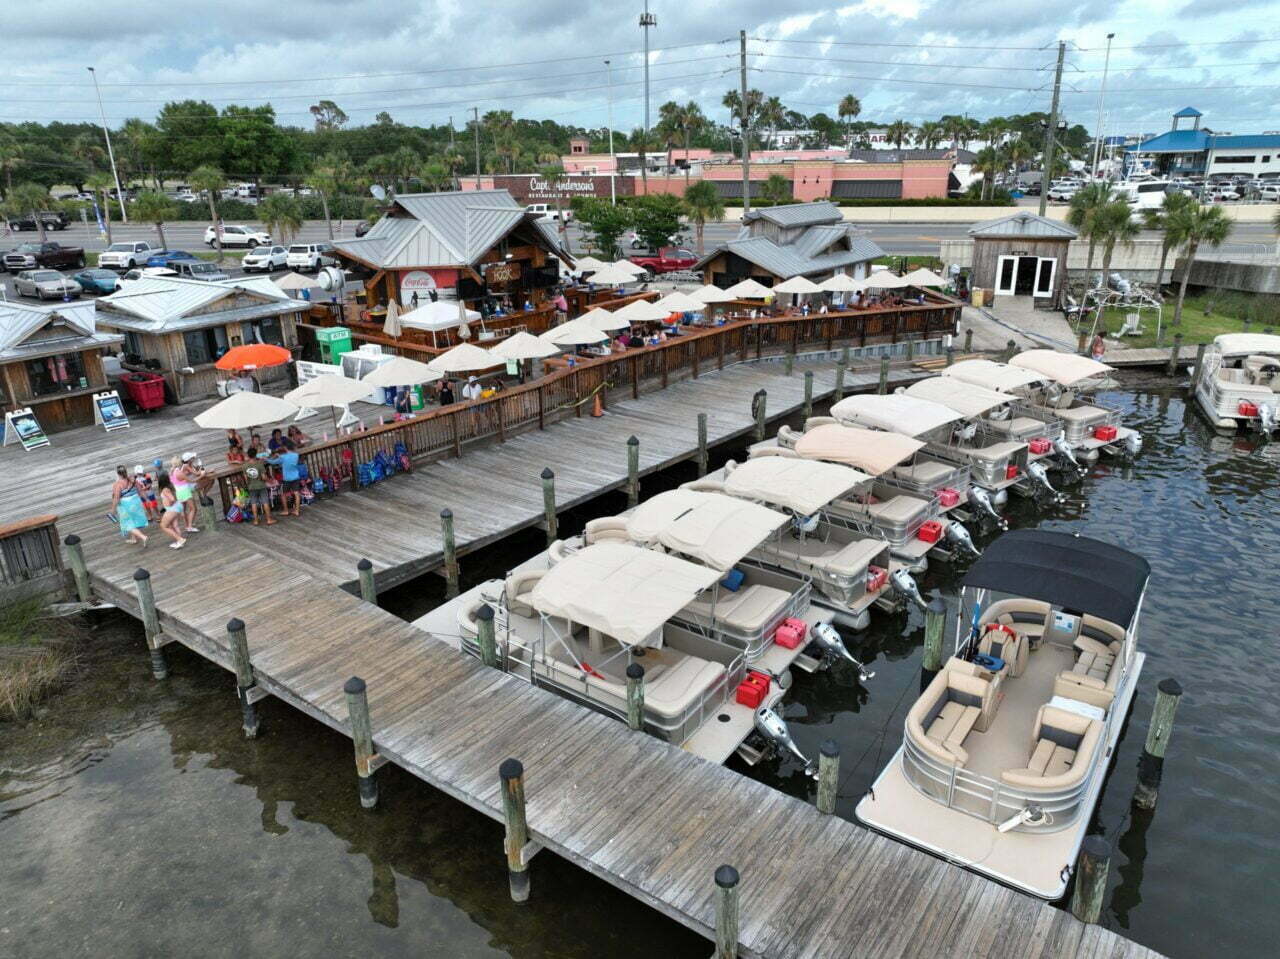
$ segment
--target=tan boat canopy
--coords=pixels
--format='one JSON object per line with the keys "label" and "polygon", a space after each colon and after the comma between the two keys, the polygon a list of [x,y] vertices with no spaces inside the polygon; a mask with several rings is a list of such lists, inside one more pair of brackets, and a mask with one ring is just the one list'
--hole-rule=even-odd
{"label": "tan boat canopy", "polygon": [[941,404],[968,418],[976,417],[1009,403],[1014,399],[1010,395],[970,383],[960,379],[937,376],[919,381],[907,387],[904,395]]}
{"label": "tan boat canopy", "polygon": [[1242,333],[1219,334],[1214,340],[1214,344],[1223,356],[1232,356],[1280,354],[1280,336],[1268,334]]}
{"label": "tan boat canopy", "polygon": [[786,515],[755,503],[725,495],[679,488],[658,494],[639,506],[628,518],[627,533],[636,542],[651,546],[657,544],[721,571],[727,571],[789,520]]}
{"label": "tan boat canopy", "polygon": [[900,434],[833,424],[825,424],[806,431],[797,442],[795,448],[798,455],[806,459],[819,460],[850,466],[872,476],[877,476],[909,459],[926,444],[920,441]]}
{"label": "tan boat canopy", "polygon": [[977,359],[957,362],[941,371],[942,376],[959,380],[999,392],[1010,392],[1043,382],[1046,377],[1031,370],[983,359]]}
{"label": "tan boat canopy", "polygon": [[582,548],[553,566],[538,581],[530,596],[530,605],[544,615],[558,617],[597,630],[631,647],[658,639],[658,630],[675,614],[722,576],[722,572],[662,553],[617,542],[602,542]]}
{"label": "tan boat canopy", "polygon": [[962,415],[954,410],[937,402],[896,393],[885,395],[866,394],[849,396],[832,406],[830,414],[842,424],[861,426],[914,437],[962,419]]}
{"label": "tan boat canopy", "polygon": [[1013,357],[1010,363],[1014,366],[1039,373],[1065,387],[1070,387],[1092,377],[1111,371],[1112,367],[1088,357],[1050,350],[1039,349],[1026,351]]}
{"label": "tan boat canopy", "polygon": [[800,515],[812,515],[834,500],[844,497],[858,486],[871,480],[870,476],[849,467],[811,459],[777,456],[764,456],[749,459],[728,473],[724,481],[725,492],[791,510]]}

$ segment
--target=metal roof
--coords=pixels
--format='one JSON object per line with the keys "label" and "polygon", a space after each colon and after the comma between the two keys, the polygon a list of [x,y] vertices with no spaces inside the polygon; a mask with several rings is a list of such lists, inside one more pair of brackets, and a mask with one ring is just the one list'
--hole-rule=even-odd
{"label": "metal roof", "polygon": [[193,312],[242,293],[248,293],[269,304],[291,304],[290,308],[278,312],[300,311],[299,301],[292,300],[267,277],[243,278],[212,282],[173,277],[144,277],[126,283],[117,291],[96,301],[101,308],[100,322],[116,327],[150,333],[162,333],[199,326],[217,325],[219,313],[206,313],[190,316]]}
{"label": "metal roof", "polygon": [[1208,149],[1212,136],[1208,131],[1201,129],[1195,130],[1172,130],[1147,140],[1133,147],[1126,148],[1126,152],[1153,153],[1175,153],[1198,152]]}
{"label": "metal roof", "polygon": [[1258,134],[1256,135],[1213,135],[1210,140],[1209,149],[1216,151],[1225,149],[1280,148],[1280,134]]}
{"label": "metal roof", "polygon": [[848,234],[848,230],[845,224],[813,226],[807,230],[789,246],[802,256],[811,257],[823,253],[833,244]]}
{"label": "metal roof", "polygon": [[1204,116],[1201,112],[1192,107],[1188,106],[1183,108],[1172,115],[1176,118],[1199,117]]}
{"label": "metal roof", "polygon": [[224,310],[179,317],[166,322],[161,329],[148,320],[126,315],[103,314],[100,322],[117,329],[142,333],[162,333],[183,332],[251,320],[302,312],[311,305],[306,301],[286,297],[283,302],[263,302]]}
{"label": "metal roof", "polygon": [[[716,248],[700,259],[695,269],[700,268],[716,256],[727,250],[779,277],[786,278],[799,275],[810,275],[876,259],[884,255],[884,251],[873,241],[863,235],[851,233],[848,224],[813,226],[792,243],[780,245],[765,237],[748,237],[736,239]],[[824,252],[843,237],[847,237],[851,249]]]}
{"label": "metal roof", "polygon": [[1023,211],[1011,215],[979,223],[969,229],[968,234],[973,237],[1057,238],[1072,239],[1078,236],[1077,231],[1064,223]]}
{"label": "metal roof", "polygon": [[744,215],[743,220],[747,222],[762,219],[781,227],[794,227],[843,222],[843,216],[839,207],[832,203],[823,201],[809,203],[795,204],[754,209]]}
{"label": "metal roof", "polygon": [[[95,301],[87,300],[74,303],[39,305],[0,300],[0,363],[39,356],[111,345],[120,341],[118,337],[96,331]],[[34,340],[30,338],[56,321],[62,324],[67,332]]]}

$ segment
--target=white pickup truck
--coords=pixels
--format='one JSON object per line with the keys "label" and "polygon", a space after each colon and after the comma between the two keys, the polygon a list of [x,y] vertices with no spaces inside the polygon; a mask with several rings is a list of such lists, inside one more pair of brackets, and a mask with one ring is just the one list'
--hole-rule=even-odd
{"label": "white pickup truck", "polygon": [[98,263],[100,268],[113,269],[119,271],[126,271],[138,267],[144,266],[149,258],[160,251],[147,242],[137,241],[112,243],[107,250],[99,254]]}

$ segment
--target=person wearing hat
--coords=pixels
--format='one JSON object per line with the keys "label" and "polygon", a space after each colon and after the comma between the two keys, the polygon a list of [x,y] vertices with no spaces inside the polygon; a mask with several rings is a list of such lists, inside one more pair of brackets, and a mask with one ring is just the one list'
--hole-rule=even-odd
{"label": "person wearing hat", "polygon": [[471,375],[462,390],[462,395],[465,400],[475,400],[481,397],[482,388],[476,376]]}

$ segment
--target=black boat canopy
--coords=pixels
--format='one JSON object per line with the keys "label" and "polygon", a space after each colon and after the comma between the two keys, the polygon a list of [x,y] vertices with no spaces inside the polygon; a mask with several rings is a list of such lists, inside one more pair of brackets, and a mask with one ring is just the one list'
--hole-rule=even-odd
{"label": "black boat canopy", "polygon": [[1127,629],[1137,611],[1150,571],[1150,564],[1141,556],[1105,542],[1068,533],[1040,530],[1019,530],[1004,533],[984,550],[963,579],[963,587],[984,588],[1041,601],[1072,611],[1091,614]]}

